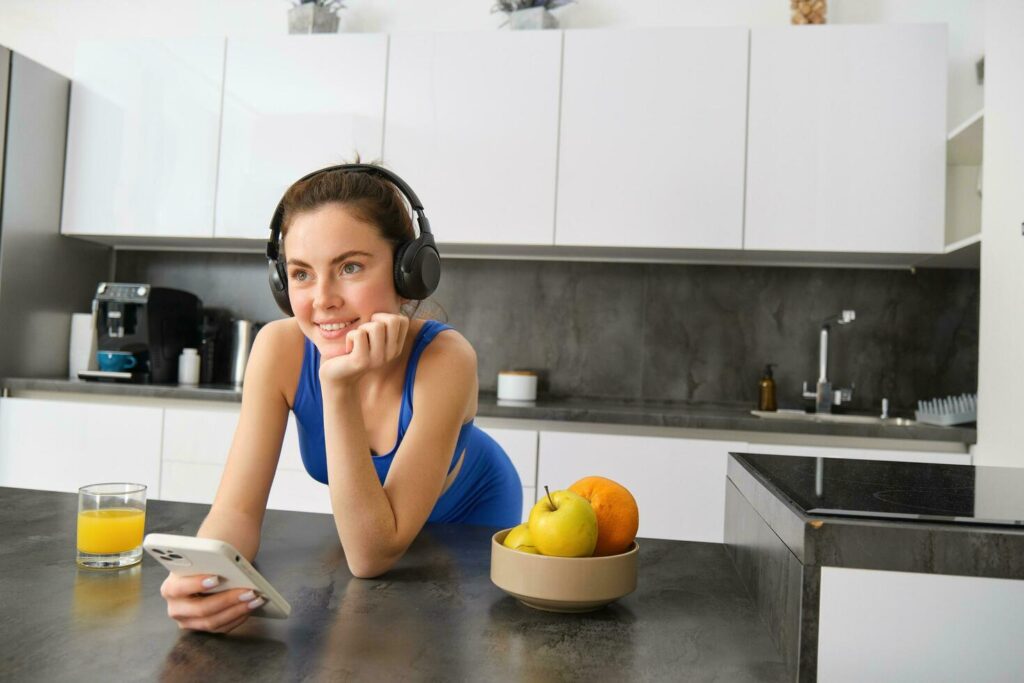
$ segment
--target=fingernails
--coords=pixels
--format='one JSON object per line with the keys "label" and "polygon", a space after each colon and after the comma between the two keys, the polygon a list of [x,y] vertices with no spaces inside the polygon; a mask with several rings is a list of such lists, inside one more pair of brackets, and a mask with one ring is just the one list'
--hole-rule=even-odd
{"label": "fingernails", "polygon": [[215,576],[212,576],[207,578],[202,581],[202,586],[205,588],[213,588],[219,584],[219,577]]}
{"label": "fingernails", "polygon": [[253,601],[256,597],[256,593],[251,590],[239,595],[239,600],[245,602]]}
{"label": "fingernails", "polygon": [[265,599],[261,597],[253,600],[248,603],[247,607],[250,609],[255,609],[265,604]]}

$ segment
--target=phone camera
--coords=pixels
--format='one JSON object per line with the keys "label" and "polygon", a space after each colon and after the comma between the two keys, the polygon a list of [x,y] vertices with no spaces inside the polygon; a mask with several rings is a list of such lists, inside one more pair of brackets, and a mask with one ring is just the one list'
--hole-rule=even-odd
{"label": "phone camera", "polygon": [[236,555],[235,557],[235,561],[238,562],[240,561],[240,559],[239,555]]}

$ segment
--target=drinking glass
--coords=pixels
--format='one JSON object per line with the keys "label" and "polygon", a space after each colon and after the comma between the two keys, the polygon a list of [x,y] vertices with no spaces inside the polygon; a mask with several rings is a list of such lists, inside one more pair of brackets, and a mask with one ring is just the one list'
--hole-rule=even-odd
{"label": "drinking glass", "polygon": [[77,565],[91,569],[114,569],[136,565],[142,560],[147,485],[128,483],[101,483],[79,488],[77,534]]}

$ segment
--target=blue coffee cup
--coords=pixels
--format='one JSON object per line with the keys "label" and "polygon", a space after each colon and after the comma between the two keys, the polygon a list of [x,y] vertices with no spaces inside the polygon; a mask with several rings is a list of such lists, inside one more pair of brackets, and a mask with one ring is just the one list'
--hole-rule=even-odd
{"label": "blue coffee cup", "polygon": [[138,361],[133,353],[122,351],[97,351],[97,361],[100,370],[108,372],[120,372],[132,369],[136,366]]}

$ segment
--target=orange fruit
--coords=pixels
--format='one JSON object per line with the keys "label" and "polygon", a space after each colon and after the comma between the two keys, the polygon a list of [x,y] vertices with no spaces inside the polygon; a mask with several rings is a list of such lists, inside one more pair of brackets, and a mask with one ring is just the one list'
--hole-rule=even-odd
{"label": "orange fruit", "polygon": [[587,499],[591,504],[597,517],[598,527],[598,537],[593,556],[613,555],[626,551],[634,540],[638,529],[639,515],[637,503],[627,488],[612,480],[598,476],[589,476],[576,482],[568,489]]}

